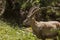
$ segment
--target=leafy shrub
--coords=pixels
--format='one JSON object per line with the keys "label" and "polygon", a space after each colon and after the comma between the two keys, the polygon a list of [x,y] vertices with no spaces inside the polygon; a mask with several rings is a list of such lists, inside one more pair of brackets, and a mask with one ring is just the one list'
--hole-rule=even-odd
{"label": "leafy shrub", "polygon": [[36,36],[35,36],[31,33],[20,29],[16,27],[16,29],[15,29],[5,22],[4,22],[0,20],[0,40],[37,40]]}

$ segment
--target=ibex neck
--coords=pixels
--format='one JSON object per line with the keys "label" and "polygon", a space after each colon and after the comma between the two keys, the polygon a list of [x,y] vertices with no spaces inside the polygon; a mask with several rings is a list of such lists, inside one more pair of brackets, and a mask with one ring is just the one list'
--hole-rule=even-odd
{"label": "ibex neck", "polygon": [[36,23],[37,21],[33,19],[31,21],[31,26],[33,30],[33,32],[37,32],[38,27],[37,27]]}
{"label": "ibex neck", "polygon": [[35,19],[31,18],[30,17],[30,22],[31,26],[33,24],[35,24]]}
{"label": "ibex neck", "polygon": [[31,21],[31,26],[34,28],[36,25],[36,20],[34,19],[29,20]]}

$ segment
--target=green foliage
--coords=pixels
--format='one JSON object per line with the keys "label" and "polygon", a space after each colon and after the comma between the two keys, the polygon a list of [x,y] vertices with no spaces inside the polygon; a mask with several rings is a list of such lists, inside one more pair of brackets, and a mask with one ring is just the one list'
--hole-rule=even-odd
{"label": "green foliage", "polygon": [[4,22],[0,20],[0,40],[37,40],[36,36],[35,36],[31,33],[18,28],[19,27],[15,28],[15,29],[5,22]]}
{"label": "green foliage", "polygon": [[[25,0],[25,1],[21,3],[21,9],[26,10],[28,9],[29,11],[29,7],[30,8],[35,5],[39,5],[40,3],[40,7],[45,7],[49,6],[54,7],[57,5],[58,5],[58,4],[60,1],[58,0],[28,0],[30,1]],[[53,16],[56,16],[56,21],[57,19],[60,20],[59,17],[60,19],[60,13],[58,9],[53,9],[52,11],[52,8],[46,8],[47,10],[46,11],[48,12],[45,12],[47,15],[46,14],[47,21],[48,19],[49,21],[50,17],[48,14],[53,14],[55,12],[56,15]],[[43,10],[43,9],[40,10],[44,12]],[[43,14],[43,13],[42,12],[42,14]],[[53,18],[53,17],[52,16],[52,18]],[[51,19],[51,20],[52,20],[53,19]]]}
{"label": "green foliage", "polygon": [[24,9],[29,8],[35,5],[35,4],[39,4],[40,0],[27,0],[23,2],[22,1],[21,8]]}

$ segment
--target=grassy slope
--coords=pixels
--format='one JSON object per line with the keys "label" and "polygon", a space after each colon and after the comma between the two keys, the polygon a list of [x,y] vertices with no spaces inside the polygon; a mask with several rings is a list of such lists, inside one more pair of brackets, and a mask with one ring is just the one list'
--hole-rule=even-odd
{"label": "grassy slope", "polygon": [[0,40],[37,40],[37,38],[31,33],[18,28],[15,29],[9,25],[5,22],[0,20]]}
{"label": "grassy slope", "polygon": [[[30,32],[26,31],[28,30],[28,28],[26,28],[27,30],[26,30],[22,28],[23,29],[18,28],[18,26],[15,27],[17,28],[12,28],[14,27],[9,24],[1,20],[0,21],[0,40],[38,40],[35,35],[34,35]],[[48,39],[47,38],[47,40],[48,40]]]}

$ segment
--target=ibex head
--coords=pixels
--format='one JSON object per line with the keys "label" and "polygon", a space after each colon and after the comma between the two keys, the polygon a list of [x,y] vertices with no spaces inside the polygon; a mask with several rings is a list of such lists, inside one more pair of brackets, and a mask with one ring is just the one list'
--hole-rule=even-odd
{"label": "ibex head", "polygon": [[30,7],[29,14],[27,16],[26,20],[24,20],[23,24],[26,25],[31,25],[32,22],[36,20],[31,20],[34,19],[35,14],[39,12],[40,8],[36,6],[35,6],[31,8]]}

